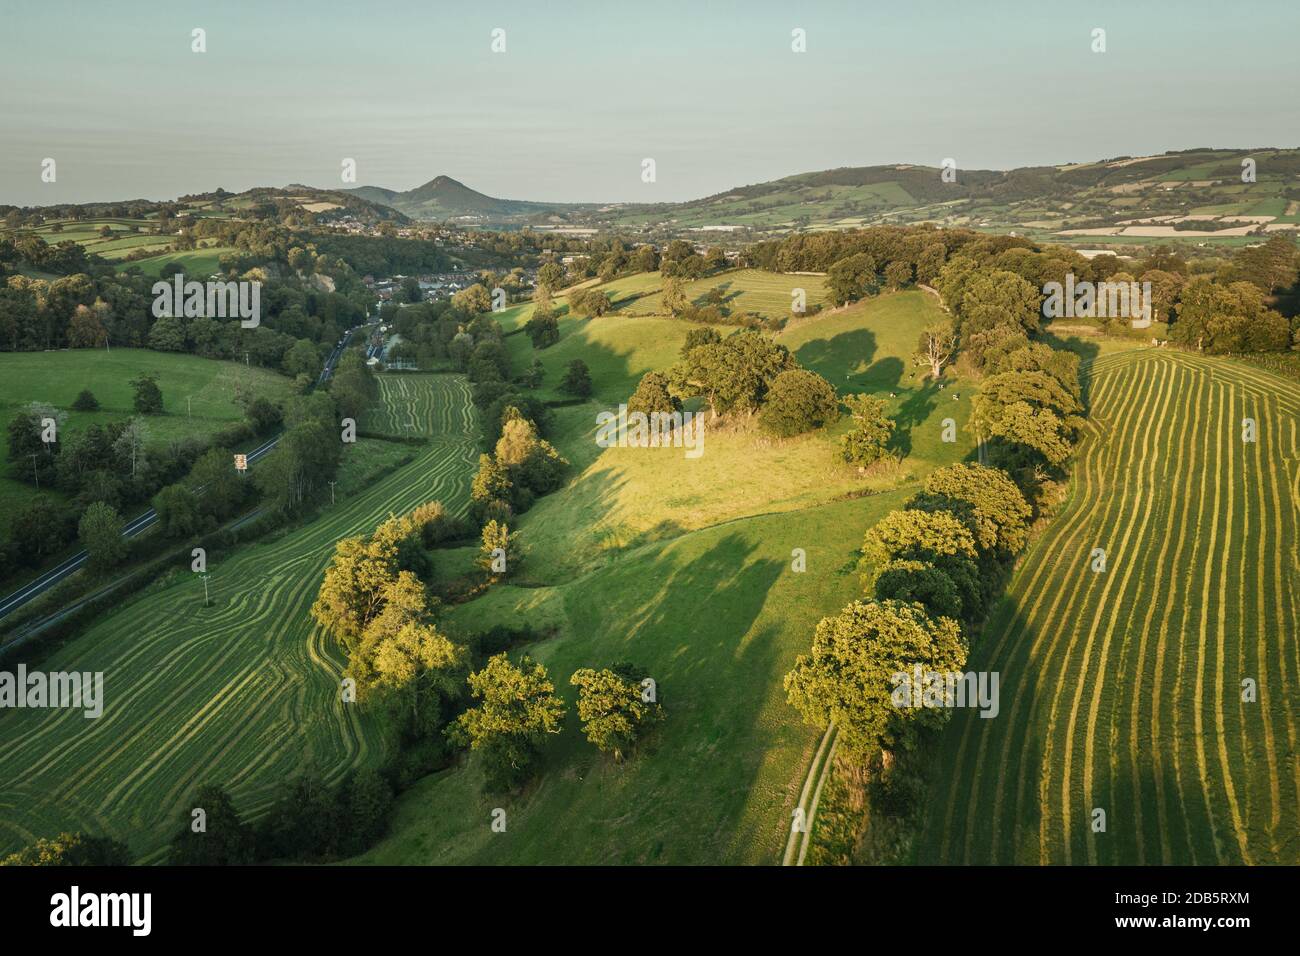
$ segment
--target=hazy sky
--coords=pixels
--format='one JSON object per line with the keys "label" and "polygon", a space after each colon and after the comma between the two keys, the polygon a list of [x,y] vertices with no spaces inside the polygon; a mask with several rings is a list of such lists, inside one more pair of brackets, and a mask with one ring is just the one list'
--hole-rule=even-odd
{"label": "hazy sky", "polygon": [[[558,201],[661,201],[689,199],[802,171],[902,161],[935,165],[951,155],[960,168],[1006,168],[1202,146],[1296,146],[1300,140],[1300,1],[1029,2],[670,2],[383,2],[0,0],[0,203],[31,204],[143,198],[298,182],[336,188],[345,156],[358,161],[358,183],[406,190],[443,173],[496,197]],[[57,161],[57,183],[41,183],[40,163],[47,156]],[[641,183],[642,158],[657,160],[657,183]],[[791,29],[807,30],[807,53],[791,52]],[[207,53],[191,53],[191,30],[206,29]],[[506,53],[491,53],[491,30],[506,30]],[[1106,29],[1106,53],[1090,50],[1095,26]]]}

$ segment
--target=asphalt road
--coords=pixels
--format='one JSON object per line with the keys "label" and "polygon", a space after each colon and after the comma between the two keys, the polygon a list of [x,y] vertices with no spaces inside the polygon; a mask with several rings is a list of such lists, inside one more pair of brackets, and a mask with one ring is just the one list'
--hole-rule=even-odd
{"label": "asphalt road", "polygon": [[[73,555],[20,589],[0,600],[0,619],[8,614],[44,593],[83,567],[87,559],[87,554],[84,550]],[[122,534],[124,538],[133,538],[157,523],[157,512],[151,508],[125,524]],[[341,344],[337,345],[326,359],[317,383],[322,384],[329,378],[337,362],[348,345],[354,331],[350,329],[345,334]],[[276,436],[246,454],[249,467],[270,452],[278,442],[280,436]]]}

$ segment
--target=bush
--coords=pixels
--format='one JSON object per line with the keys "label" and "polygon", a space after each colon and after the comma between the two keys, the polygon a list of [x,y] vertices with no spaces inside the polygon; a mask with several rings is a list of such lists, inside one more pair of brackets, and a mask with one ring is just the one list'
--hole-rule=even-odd
{"label": "bush", "polygon": [[94,411],[100,409],[100,404],[92,392],[88,389],[83,389],[78,395],[73,403],[72,408],[78,411]]}

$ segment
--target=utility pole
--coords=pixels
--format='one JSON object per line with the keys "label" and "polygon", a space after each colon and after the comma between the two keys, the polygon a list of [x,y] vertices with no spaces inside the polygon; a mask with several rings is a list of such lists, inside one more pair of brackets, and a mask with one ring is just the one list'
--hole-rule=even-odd
{"label": "utility pole", "polygon": [[246,360],[246,368],[251,368],[250,364],[249,363],[249,353],[247,350],[245,354]]}
{"label": "utility pole", "polygon": [[30,456],[33,460],[33,470],[36,487],[36,490],[39,491],[39,473],[37,465],[37,454],[32,452]]}
{"label": "utility pole", "polygon": [[191,396],[187,396],[187,418],[192,418],[192,413]]}
{"label": "utility pole", "polygon": [[205,594],[204,607],[208,607],[211,604],[209,596],[208,577],[210,576],[206,573],[201,575],[204,584]]}
{"label": "utility pole", "polygon": [[335,487],[336,481],[328,481],[331,488],[331,505],[335,504]]}

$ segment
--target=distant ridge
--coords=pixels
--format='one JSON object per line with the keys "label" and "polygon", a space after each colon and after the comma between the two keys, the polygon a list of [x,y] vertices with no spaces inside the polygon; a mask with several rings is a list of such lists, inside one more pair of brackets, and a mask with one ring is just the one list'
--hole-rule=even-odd
{"label": "distant ridge", "polygon": [[[1221,228],[1224,237],[1300,226],[1300,149],[1272,147],[1250,148],[1200,148],[1004,170],[956,169],[949,177],[937,166],[897,163],[806,172],[766,182],[735,186],[710,196],[677,203],[559,203],[493,198],[443,174],[407,192],[366,185],[343,192],[418,220],[464,220],[472,224],[567,225],[645,228],[659,226],[674,230],[746,229],[761,233],[810,228],[843,228],[857,225],[925,223],[1009,230],[1028,236],[1081,235],[1124,239],[1126,228],[1138,237],[1202,238]],[[1246,159],[1257,166],[1257,179],[1247,183],[1242,177]]]}

